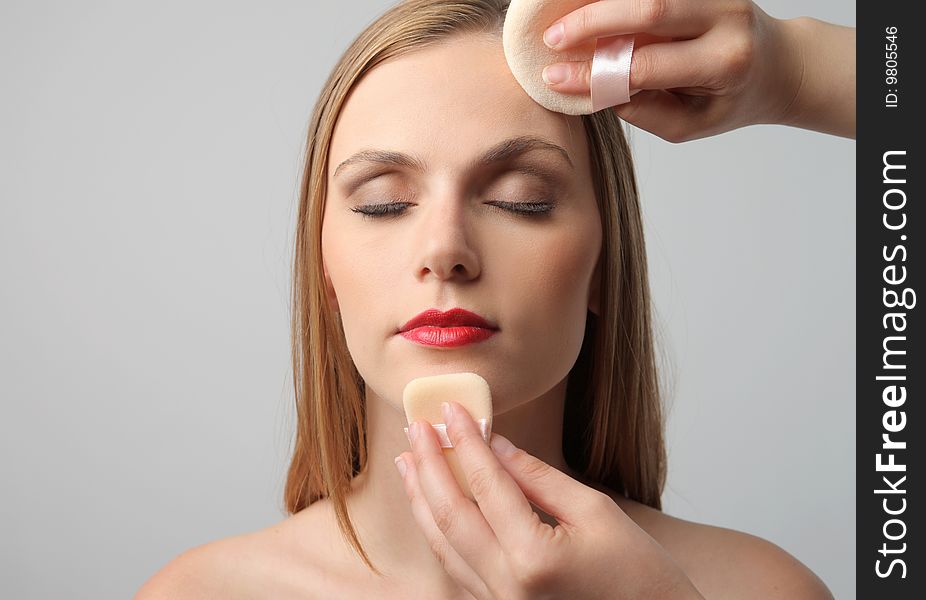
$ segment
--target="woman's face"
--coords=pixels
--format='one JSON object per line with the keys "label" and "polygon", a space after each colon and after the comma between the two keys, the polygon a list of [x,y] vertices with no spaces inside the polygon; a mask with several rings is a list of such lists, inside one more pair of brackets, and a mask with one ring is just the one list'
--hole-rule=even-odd
{"label": "woman's face", "polygon": [[[582,346],[587,307],[597,313],[597,290],[590,288],[601,247],[601,224],[592,186],[586,137],[580,118],[551,112],[534,102],[519,86],[507,66],[500,41],[469,35],[379,64],[355,86],[339,118],[330,149],[322,238],[329,302],[340,314],[350,353],[368,388],[401,410],[404,385],[414,377],[471,370],[486,378],[492,390],[495,415],[544,394],[567,376]],[[499,329],[487,340],[451,347],[423,345],[397,334],[403,324],[426,309],[448,310],[457,306],[482,316]],[[397,213],[367,217],[357,209],[395,201]],[[389,152],[390,161],[362,160],[339,166],[360,151]],[[520,213],[515,210],[543,209],[547,212]]]}

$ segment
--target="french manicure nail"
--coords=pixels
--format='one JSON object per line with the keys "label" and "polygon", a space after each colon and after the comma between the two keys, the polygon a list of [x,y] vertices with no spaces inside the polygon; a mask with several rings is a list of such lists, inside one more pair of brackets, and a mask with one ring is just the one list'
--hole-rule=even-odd
{"label": "french manicure nail", "polygon": [[564,36],[564,28],[565,30],[564,23],[560,22],[553,25],[545,31],[543,38],[545,43],[548,47],[553,48],[560,43]]}
{"label": "french manicure nail", "polygon": [[547,84],[556,84],[561,83],[567,79],[568,75],[568,69],[565,65],[559,64],[552,65],[549,65],[542,70],[542,77]]}
{"label": "french manicure nail", "polygon": [[398,470],[400,474],[404,479],[406,471],[406,466],[404,460],[401,456],[396,456],[394,461]]}
{"label": "french manicure nail", "polygon": [[510,456],[515,452],[516,448],[511,442],[497,434],[493,434],[490,443],[491,447],[500,455],[506,457]]}

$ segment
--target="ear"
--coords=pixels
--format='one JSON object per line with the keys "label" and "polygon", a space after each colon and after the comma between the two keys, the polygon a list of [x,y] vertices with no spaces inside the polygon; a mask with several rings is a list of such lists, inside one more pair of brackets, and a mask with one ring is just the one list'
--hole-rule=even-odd
{"label": "ear", "polygon": [[329,305],[334,312],[339,312],[339,307],[336,294],[328,272],[327,267],[323,261],[324,277],[325,279],[326,295],[328,299]]}
{"label": "ear", "polygon": [[598,317],[600,314],[600,307],[601,303],[600,290],[601,266],[601,258],[600,255],[592,275],[589,287],[588,309]]}

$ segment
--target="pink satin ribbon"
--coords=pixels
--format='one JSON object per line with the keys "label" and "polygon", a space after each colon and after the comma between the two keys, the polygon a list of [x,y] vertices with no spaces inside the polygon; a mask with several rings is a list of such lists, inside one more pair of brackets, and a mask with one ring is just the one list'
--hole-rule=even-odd
{"label": "pink satin ribbon", "polygon": [[608,37],[598,38],[592,63],[590,88],[593,113],[605,108],[629,102],[631,96],[629,86],[631,62],[634,42],[634,33]]}
{"label": "pink satin ribbon", "polygon": [[[432,426],[436,433],[439,441],[442,448],[453,448],[453,444],[450,440],[446,430],[446,424],[442,423],[434,423]],[[475,421],[479,427],[480,432],[484,440],[489,443],[490,432],[488,428],[488,418],[482,418]],[[407,437],[409,436],[408,426],[404,428],[404,430]],[[411,444],[411,440],[409,437],[409,441]]]}

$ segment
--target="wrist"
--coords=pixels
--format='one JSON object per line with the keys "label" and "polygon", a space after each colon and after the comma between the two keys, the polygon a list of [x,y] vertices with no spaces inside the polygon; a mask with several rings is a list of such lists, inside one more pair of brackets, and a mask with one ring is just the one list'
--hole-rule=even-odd
{"label": "wrist", "polygon": [[800,17],[779,21],[787,45],[793,49],[790,67],[794,72],[797,83],[789,94],[791,97],[781,112],[780,123],[786,125],[847,137],[855,137],[855,60],[854,29],[830,24],[810,17]]}
{"label": "wrist", "polygon": [[786,92],[784,97],[785,103],[779,114],[777,122],[784,125],[799,127],[803,127],[807,119],[808,106],[811,102],[810,98],[816,94],[810,88],[812,82],[808,81],[807,64],[807,38],[806,25],[800,21],[805,17],[800,17],[792,19],[778,19],[784,46],[790,50],[786,67],[791,72],[793,84]]}

